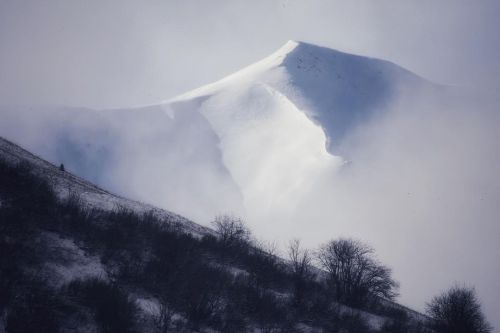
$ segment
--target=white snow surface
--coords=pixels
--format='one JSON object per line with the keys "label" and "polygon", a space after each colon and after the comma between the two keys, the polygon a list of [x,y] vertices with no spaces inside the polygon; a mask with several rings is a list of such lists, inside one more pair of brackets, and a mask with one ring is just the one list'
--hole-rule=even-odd
{"label": "white snow surface", "polygon": [[108,279],[108,275],[105,268],[102,264],[99,257],[90,255],[76,244],[72,239],[66,239],[55,233],[49,232],[45,232],[41,234],[41,240],[46,244],[45,248],[48,252],[46,256],[47,261],[45,262],[44,267],[39,273],[44,274],[49,277],[48,281],[56,287],[60,287],[67,284],[73,280],[91,278]]}

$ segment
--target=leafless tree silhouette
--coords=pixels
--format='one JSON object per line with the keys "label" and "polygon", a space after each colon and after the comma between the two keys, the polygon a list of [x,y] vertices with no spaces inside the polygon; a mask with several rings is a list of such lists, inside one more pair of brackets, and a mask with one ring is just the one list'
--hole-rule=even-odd
{"label": "leafless tree silhouette", "polygon": [[480,304],[476,296],[474,288],[455,286],[442,294],[433,298],[431,302],[427,305],[427,313],[433,320],[433,325],[435,330],[440,333],[489,333],[492,329],[486,320],[481,310]]}
{"label": "leafless tree silhouette", "polygon": [[299,239],[295,239],[290,242],[288,248],[288,257],[290,261],[290,265],[293,281],[293,300],[295,307],[300,307],[304,305],[304,299],[307,293],[307,288],[308,282],[314,278],[314,274],[312,268],[312,256],[309,250],[301,248]]}
{"label": "leafless tree silhouette", "polygon": [[374,300],[378,297],[382,297],[388,299],[392,299],[397,296],[398,283],[392,279],[390,269],[380,264],[374,257],[374,250],[370,247],[356,240],[350,239],[338,239],[329,242],[321,247],[318,252],[317,257],[321,265],[328,273],[328,282],[336,298],[340,301],[348,305],[358,307],[366,305],[370,300]]}
{"label": "leafless tree silhouette", "polygon": [[231,247],[239,245],[249,242],[250,238],[250,232],[244,223],[242,219],[228,215],[221,215],[216,217],[212,223],[216,231],[223,246],[230,248]]}

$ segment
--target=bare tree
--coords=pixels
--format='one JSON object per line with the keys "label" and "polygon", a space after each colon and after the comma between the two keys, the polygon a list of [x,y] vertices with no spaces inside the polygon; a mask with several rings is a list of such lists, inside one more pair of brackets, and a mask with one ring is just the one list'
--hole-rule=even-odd
{"label": "bare tree", "polygon": [[474,288],[454,286],[449,290],[440,295],[433,298],[431,302],[427,305],[427,313],[433,320],[433,328],[440,333],[489,333],[492,329],[486,320],[481,310],[480,304],[476,296]]}
{"label": "bare tree", "polygon": [[314,278],[314,274],[312,270],[312,257],[310,253],[307,249],[302,249],[300,245],[299,239],[295,239],[290,242],[288,248],[288,255],[290,262],[293,280],[293,286],[294,290],[293,295],[293,303],[296,308],[301,308],[304,304],[304,299],[307,293],[307,285],[310,280]]}
{"label": "bare tree", "polygon": [[224,246],[228,248],[246,243],[248,243],[250,239],[250,232],[244,223],[242,219],[233,216],[227,215],[218,215],[212,223],[219,236],[219,239]]}
{"label": "bare tree", "polygon": [[158,310],[158,314],[155,318],[154,322],[158,333],[166,333],[174,331],[174,325],[173,319],[175,312],[172,306],[165,300],[161,299]]}
{"label": "bare tree", "polygon": [[374,257],[374,250],[370,247],[358,241],[351,239],[340,239],[330,241],[319,249],[317,256],[320,264],[328,273],[328,282],[332,288],[335,295],[338,300],[348,305],[359,307],[367,304],[370,299],[374,300],[378,297],[392,299],[397,296],[398,283],[392,279],[390,269],[380,264]]}
{"label": "bare tree", "polygon": [[288,255],[291,265],[293,275],[301,278],[302,279],[308,279],[312,277],[312,257],[308,249],[302,249],[300,245],[300,240],[296,239],[290,241],[288,248]]}

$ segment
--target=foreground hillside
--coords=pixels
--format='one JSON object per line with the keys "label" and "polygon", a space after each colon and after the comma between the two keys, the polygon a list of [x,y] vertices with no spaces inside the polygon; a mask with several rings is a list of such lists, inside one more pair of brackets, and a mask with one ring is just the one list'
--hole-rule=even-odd
{"label": "foreground hillside", "polygon": [[9,142],[0,139],[0,219],[1,223],[0,256],[0,331],[15,332],[311,332],[421,332],[425,329],[419,316],[390,302],[371,302],[356,309],[339,304],[330,294],[319,271],[313,269],[311,278],[300,282],[306,292],[297,303],[297,277],[290,265],[260,247],[248,237],[237,238],[231,241],[174,214],[115,196],[40,159]]}

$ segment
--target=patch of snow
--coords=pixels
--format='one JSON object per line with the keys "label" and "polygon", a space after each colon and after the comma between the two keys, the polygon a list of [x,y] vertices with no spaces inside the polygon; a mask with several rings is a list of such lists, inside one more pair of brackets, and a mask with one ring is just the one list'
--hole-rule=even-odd
{"label": "patch of snow", "polygon": [[148,315],[156,317],[160,315],[160,311],[161,307],[157,299],[153,298],[137,298],[135,302],[142,312]]}
{"label": "patch of snow", "polygon": [[48,280],[58,287],[77,279],[96,278],[107,280],[108,276],[105,268],[100,261],[99,257],[90,255],[81,248],[77,246],[73,240],[63,238],[58,234],[50,232],[44,232],[41,236],[48,252],[47,259],[43,271],[47,272],[52,278]]}

